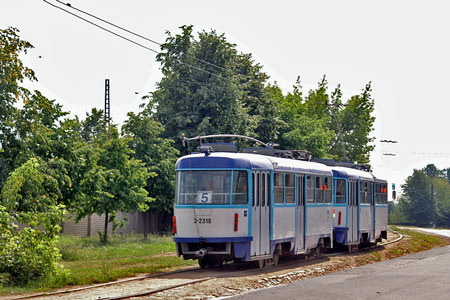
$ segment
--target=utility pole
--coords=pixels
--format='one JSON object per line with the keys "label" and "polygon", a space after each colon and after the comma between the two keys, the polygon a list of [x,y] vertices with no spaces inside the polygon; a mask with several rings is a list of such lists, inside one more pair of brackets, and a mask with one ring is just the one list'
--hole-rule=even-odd
{"label": "utility pole", "polygon": [[434,202],[434,185],[435,184],[431,183],[431,218],[432,226],[435,227],[435,212],[434,205],[435,207]]}
{"label": "utility pole", "polygon": [[109,79],[105,79],[105,102],[104,117],[104,121],[105,127],[109,126],[110,124],[110,86]]}

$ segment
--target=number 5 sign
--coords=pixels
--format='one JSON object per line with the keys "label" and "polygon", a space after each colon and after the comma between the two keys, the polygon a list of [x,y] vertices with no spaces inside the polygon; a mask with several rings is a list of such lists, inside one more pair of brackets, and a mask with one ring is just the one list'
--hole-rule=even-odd
{"label": "number 5 sign", "polygon": [[208,204],[212,203],[212,191],[200,191],[198,192],[197,193],[197,203],[202,204]]}

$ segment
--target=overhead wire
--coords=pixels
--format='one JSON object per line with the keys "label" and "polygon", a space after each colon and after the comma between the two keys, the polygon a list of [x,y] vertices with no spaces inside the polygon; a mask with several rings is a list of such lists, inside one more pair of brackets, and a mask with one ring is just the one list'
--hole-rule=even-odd
{"label": "overhead wire", "polygon": [[[68,10],[49,2],[50,1],[44,0],[42,0],[46,3],[51,6],[61,10],[69,14],[86,22],[107,32],[125,40],[136,45],[154,53],[158,54],[162,53],[158,51],[153,49],[133,40],[119,34],[93,22],[76,14],[71,12]],[[190,64],[180,61],[178,61],[179,63],[187,66],[195,70],[223,79],[223,77],[219,75],[200,68]],[[59,2],[61,1],[55,0]]]}
{"label": "overhead wire", "polygon": [[[54,0],[57,1],[57,2],[70,7],[72,9],[96,19],[109,25],[124,31],[128,33],[143,39],[160,46],[164,45],[154,40],[142,35],[130,30],[99,17],[88,12],[75,7],[69,3],[63,3],[65,2],[58,0]],[[191,56],[193,59],[199,62],[227,71],[228,69],[225,68],[204,60],[194,57]]]}

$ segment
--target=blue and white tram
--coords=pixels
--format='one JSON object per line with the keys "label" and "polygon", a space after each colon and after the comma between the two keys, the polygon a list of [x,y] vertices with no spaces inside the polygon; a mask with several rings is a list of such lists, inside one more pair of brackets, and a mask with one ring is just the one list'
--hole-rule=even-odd
{"label": "blue and white tram", "polygon": [[[326,166],[320,163],[296,160],[248,153],[208,152],[181,157],[176,164],[176,198],[173,221],[177,254],[185,259],[198,259],[201,267],[218,265],[227,260],[256,261],[261,266],[270,258],[276,264],[280,255],[311,253],[323,247],[333,247],[333,240],[341,244],[352,245],[368,239],[372,241],[381,235],[386,226],[380,226],[371,234],[371,225],[381,219],[384,212],[366,207],[366,200],[360,205],[360,186],[369,187],[361,195],[371,195],[371,186],[375,197],[368,197],[376,200],[378,183],[380,192],[385,190],[386,182],[374,180],[370,173],[346,168]],[[368,221],[365,215],[375,216]]]}

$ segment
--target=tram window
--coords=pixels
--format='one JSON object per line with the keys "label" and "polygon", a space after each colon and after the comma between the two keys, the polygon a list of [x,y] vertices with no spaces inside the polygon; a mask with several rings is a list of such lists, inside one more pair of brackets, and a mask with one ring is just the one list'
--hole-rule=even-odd
{"label": "tram window", "polygon": [[318,176],[316,176],[315,179],[315,185],[316,199],[316,203],[323,203],[324,198],[323,191],[323,178]]}
{"label": "tram window", "polygon": [[266,179],[266,183],[265,187],[267,196],[266,195],[267,206],[270,206],[271,204],[271,195],[270,190],[271,192],[270,187],[270,178],[268,174],[265,175]]}
{"label": "tram window", "polygon": [[378,184],[376,184],[376,188],[375,193],[376,204],[379,204],[380,202],[380,198],[381,186]]}
{"label": "tram window", "polygon": [[366,204],[370,204],[370,199],[369,188],[369,184],[368,182],[364,182],[364,196],[365,202]]}
{"label": "tram window", "polygon": [[286,173],[285,176],[285,199],[286,203],[295,203],[295,175],[290,173]]}
{"label": "tram window", "polygon": [[297,192],[297,202],[298,206],[303,206],[304,204],[304,179],[303,175],[298,175]]}
{"label": "tram window", "polygon": [[314,176],[309,176],[308,174],[307,179],[307,202],[310,203],[314,203],[314,191],[315,193],[314,186],[314,181],[313,183]]}
{"label": "tram window", "polygon": [[366,182],[361,181],[360,184],[360,203],[362,204],[366,203],[366,201],[364,189],[364,184],[366,184]]}
{"label": "tram window", "polygon": [[252,192],[253,198],[252,205],[254,208],[256,200],[255,187],[255,176],[257,175],[253,174],[252,177],[252,182],[253,194]]}
{"label": "tram window", "polygon": [[346,203],[346,187],[345,180],[343,179],[337,179],[336,182],[336,192],[335,203]]}
{"label": "tram window", "polygon": [[247,204],[248,202],[248,190],[247,186],[248,182],[248,176],[246,171],[234,171],[233,176],[233,189],[232,200],[233,204]]}
{"label": "tram window", "polygon": [[176,172],[175,187],[175,203],[180,203],[179,200],[180,200],[179,195],[179,183],[180,171],[178,171]]}
{"label": "tram window", "polygon": [[284,174],[282,173],[275,172],[274,175],[274,203],[284,203]]}
{"label": "tram window", "polygon": [[231,178],[231,171],[181,171],[179,198],[180,196],[179,204],[230,204]]}
{"label": "tram window", "polygon": [[330,177],[325,177],[323,187],[325,195],[325,203],[332,203],[332,186],[331,182],[332,182]]}
{"label": "tram window", "polygon": [[265,181],[266,179],[266,175],[264,174],[261,175],[262,179],[261,188],[262,188],[261,199],[261,206],[263,207],[265,206],[266,198],[266,185]]}

